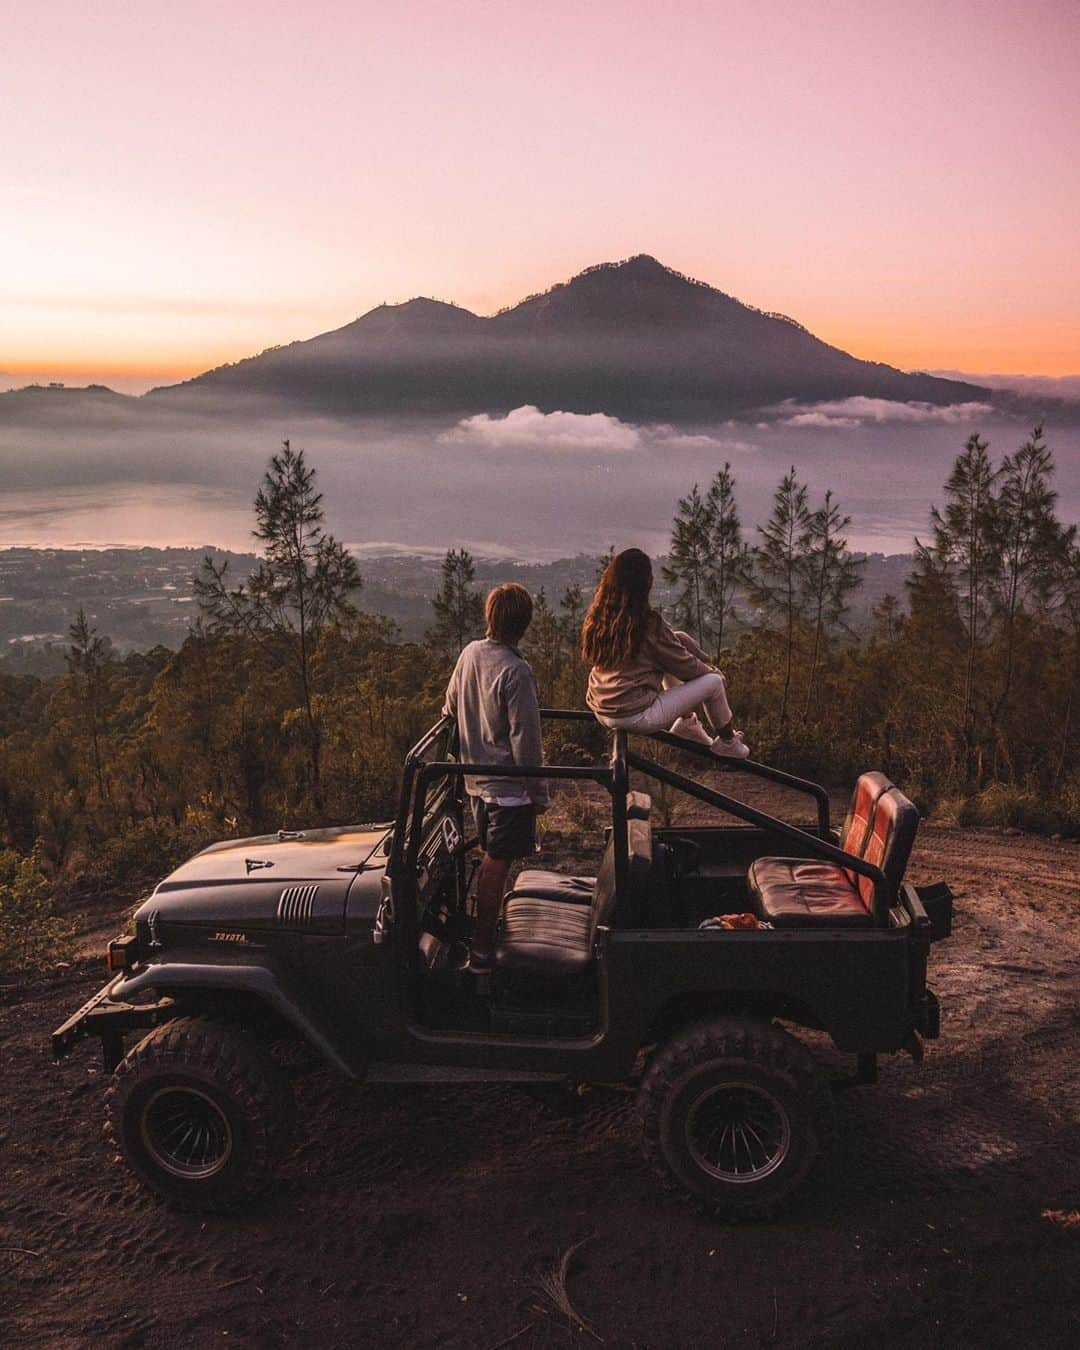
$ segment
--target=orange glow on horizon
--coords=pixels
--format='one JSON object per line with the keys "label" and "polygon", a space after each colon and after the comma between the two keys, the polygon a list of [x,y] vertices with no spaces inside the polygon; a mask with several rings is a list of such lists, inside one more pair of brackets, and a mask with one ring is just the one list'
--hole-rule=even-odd
{"label": "orange glow on horizon", "polygon": [[1053,376],[1080,372],[1080,269],[1076,265],[1080,51],[1074,1],[1036,0],[1024,5],[847,0],[812,7],[794,0],[686,0],[674,9],[637,0],[521,0],[517,3],[327,0],[318,6],[147,2],[133,23],[129,4],[58,0],[51,6],[9,5],[4,28],[4,171],[0,179],[0,375],[167,383],[344,325],[376,305],[428,294],[486,314],[598,264],[642,252],[766,311],[781,311],[853,355],[902,367]]}
{"label": "orange glow on horizon", "polygon": [[853,329],[824,327],[814,331],[818,337],[863,360],[883,362],[907,371],[931,370],[954,370],[974,374],[1006,374],[1057,377],[1076,376],[1080,371],[1080,323],[1016,323],[996,332],[972,323],[929,334],[925,328],[890,327],[886,321],[871,326],[863,325]]}

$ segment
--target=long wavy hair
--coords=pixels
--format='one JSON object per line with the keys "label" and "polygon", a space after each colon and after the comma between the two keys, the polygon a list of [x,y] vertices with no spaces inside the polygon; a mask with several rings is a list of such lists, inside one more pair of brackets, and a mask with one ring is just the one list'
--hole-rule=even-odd
{"label": "long wavy hair", "polygon": [[650,613],[649,597],[653,574],[649,557],[640,549],[630,548],[614,556],[605,568],[583,623],[581,649],[585,662],[602,670],[616,670],[637,654],[641,647]]}

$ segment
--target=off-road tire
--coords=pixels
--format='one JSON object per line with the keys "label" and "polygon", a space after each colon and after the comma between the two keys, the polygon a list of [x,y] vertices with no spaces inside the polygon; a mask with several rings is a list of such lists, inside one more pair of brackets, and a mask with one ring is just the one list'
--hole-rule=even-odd
{"label": "off-road tire", "polygon": [[[818,1156],[834,1152],[837,1122],[831,1093],[808,1051],[797,1039],[779,1027],[760,1020],[724,1017],[687,1026],[657,1050],[639,1088],[638,1103],[644,1155],[667,1182],[674,1182],[716,1212],[731,1216],[768,1217],[806,1177]],[[721,1111],[718,1128],[708,1136],[712,1142],[719,1131],[723,1149],[725,1112],[746,1103],[773,1124],[774,1141],[764,1129],[765,1144],[749,1162],[745,1150],[733,1161],[730,1152],[707,1161],[700,1140],[712,1121],[702,1128],[697,1122],[710,1108]],[[745,1178],[737,1181],[732,1174],[739,1161],[747,1163]]]}
{"label": "off-road tire", "polygon": [[[266,1048],[242,1028],[203,1017],[180,1017],[153,1030],[128,1053],[115,1072],[106,1100],[106,1137],[144,1183],[182,1209],[218,1212],[236,1208],[252,1197],[270,1178],[291,1124],[291,1096],[286,1080]],[[208,1142],[197,1157],[184,1159],[166,1147],[174,1119],[186,1109],[193,1113],[199,1133]]]}

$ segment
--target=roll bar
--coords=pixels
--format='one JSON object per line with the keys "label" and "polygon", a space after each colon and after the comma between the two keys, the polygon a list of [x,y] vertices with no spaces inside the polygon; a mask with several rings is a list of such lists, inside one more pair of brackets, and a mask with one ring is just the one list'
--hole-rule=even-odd
{"label": "roll bar", "polygon": [[874,884],[873,918],[882,926],[887,926],[889,908],[896,903],[894,887],[881,869],[823,839],[664,767],[633,752],[628,752],[626,758],[628,765],[743,820],[782,835],[803,847],[813,855],[838,864],[848,870],[872,880]]}
{"label": "roll bar", "polygon": [[[628,861],[626,798],[631,767],[742,820],[791,840],[812,855],[835,863],[874,882],[873,912],[876,922],[887,926],[889,909],[896,903],[894,888],[882,870],[830,842],[829,798],[821,785],[752,760],[723,761],[706,748],[662,732],[651,734],[650,738],[708,760],[711,767],[748,773],[810,796],[816,801],[818,834],[808,832],[661,765],[628,749],[626,730],[613,730],[612,756],[609,765],[577,766],[560,765],[514,766],[514,777],[595,781],[612,795],[612,818],[617,886],[624,886]],[[399,874],[403,862],[409,875],[416,868],[429,782],[438,778],[506,774],[506,765],[467,764],[446,759],[424,763],[422,756],[443,732],[454,725],[452,718],[442,716],[407,753],[396,820],[400,823],[409,817],[408,831],[395,830],[388,868],[391,875]],[[583,710],[541,708],[541,719],[596,724],[593,714]]]}
{"label": "roll bar", "polygon": [[831,829],[829,796],[825,788],[821,785],[767,765],[750,760],[727,760],[716,757],[707,746],[696,744],[671,735],[667,732],[650,733],[650,738],[708,760],[711,767],[731,771],[743,772],[784,786],[814,798],[817,806],[818,828],[823,838],[828,838]]}

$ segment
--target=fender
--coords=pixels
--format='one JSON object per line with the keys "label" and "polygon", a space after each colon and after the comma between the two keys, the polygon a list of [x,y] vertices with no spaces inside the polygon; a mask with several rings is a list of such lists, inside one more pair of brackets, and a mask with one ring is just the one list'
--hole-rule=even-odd
{"label": "fender", "polygon": [[270,960],[253,960],[241,965],[186,959],[179,955],[161,958],[111,987],[110,999],[127,1001],[131,995],[150,988],[171,994],[209,990],[234,991],[253,995],[272,1008],[330,1063],[352,1078],[364,1078],[368,1057],[362,1047],[349,1047],[304,1009],[282,980],[276,964]]}

